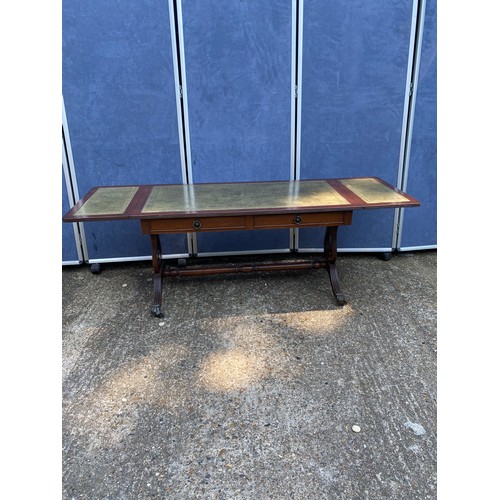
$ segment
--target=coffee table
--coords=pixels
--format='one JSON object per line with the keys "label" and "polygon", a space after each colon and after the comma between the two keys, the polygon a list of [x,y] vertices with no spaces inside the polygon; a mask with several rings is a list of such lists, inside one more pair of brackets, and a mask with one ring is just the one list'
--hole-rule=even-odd
{"label": "coffee table", "polygon": [[[336,264],[337,256],[337,231],[340,226],[351,224],[353,210],[385,208],[416,207],[420,205],[419,201],[377,177],[359,177],[354,178],[226,183],[134,185],[124,186],[98,186],[93,188],[63,216],[63,222],[83,222],[134,219],[139,219],[143,234],[151,236],[153,275],[153,302],[151,313],[156,317],[162,317],[162,278],[169,276],[187,276],[225,273],[325,268],[328,273],[333,294],[340,306],[346,302],[339,283]],[[289,228],[325,227],[324,254],[318,259],[259,263],[198,265],[189,267],[168,265],[163,256],[160,239],[161,234]]]}

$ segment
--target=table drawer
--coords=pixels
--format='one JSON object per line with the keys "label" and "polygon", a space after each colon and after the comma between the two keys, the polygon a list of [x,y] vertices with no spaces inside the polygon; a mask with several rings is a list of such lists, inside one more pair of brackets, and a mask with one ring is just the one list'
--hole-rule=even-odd
{"label": "table drawer", "polygon": [[284,215],[256,215],[253,219],[253,225],[255,229],[274,228],[286,228],[305,227],[335,225],[347,225],[351,223],[352,215],[352,211],[344,211],[342,212],[290,214]]}
{"label": "table drawer", "polygon": [[209,217],[189,218],[167,219],[151,219],[141,220],[143,233],[150,234],[179,233],[184,232],[211,231],[219,231],[245,229],[245,216],[230,216],[228,217]]}

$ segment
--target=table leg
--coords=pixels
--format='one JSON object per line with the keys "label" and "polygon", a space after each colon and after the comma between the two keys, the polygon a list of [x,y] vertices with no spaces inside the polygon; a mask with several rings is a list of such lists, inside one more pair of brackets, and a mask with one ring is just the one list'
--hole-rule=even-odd
{"label": "table leg", "polygon": [[163,317],[163,313],[161,312],[162,292],[162,279],[163,265],[161,244],[159,235],[151,235],[152,251],[153,273],[153,283],[154,289],[153,304],[151,308],[151,313],[155,316],[159,318]]}
{"label": "table leg", "polygon": [[327,266],[326,268],[328,272],[333,293],[339,305],[343,306],[346,302],[344,295],[340,288],[340,287],[336,265],[337,253],[337,234],[338,226],[327,226],[324,239],[324,254],[327,262]]}

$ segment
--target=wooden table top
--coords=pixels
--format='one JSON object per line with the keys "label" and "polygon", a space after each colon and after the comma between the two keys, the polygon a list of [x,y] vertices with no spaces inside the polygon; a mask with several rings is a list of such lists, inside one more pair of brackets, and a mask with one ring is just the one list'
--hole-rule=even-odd
{"label": "wooden table top", "polygon": [[106,220],[177,218],[196,216],[200,217],[261,214],[280,214],[294,212],[326,212],[378,208],[414,207],[421,205],[418,200],[376,177],[288,181],[195,184],[189,185],[177,184],[116,186],[99,186],[92,189],[62,217],[64,222],[76,222]]}

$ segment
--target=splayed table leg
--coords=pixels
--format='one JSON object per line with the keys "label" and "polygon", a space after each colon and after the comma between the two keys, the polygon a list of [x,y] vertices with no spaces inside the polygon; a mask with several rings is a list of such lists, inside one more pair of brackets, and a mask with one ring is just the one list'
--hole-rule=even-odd
{"label": "splayed table leg", "polygon": [[346,304],[346,300],[342,291],[341,290],[336,266],[337,252],[337,234],[338,226],[328,226],[325,231],[324,244],[324,255],[326,259],[326,268],[328,272],[333,293],[339,305],[343,306]]}
{"label": "splayed table leg", "polygon": [[161,312],[162,292],[162,277],[164,262],[162,258],[162,252],[160,239],[159,235],[151,235],[153,269],[154,273],[153,278],[154,295],[153,296],[153,304],[151,308],[151,313],[158,318],[163,318],[163,313]]}

